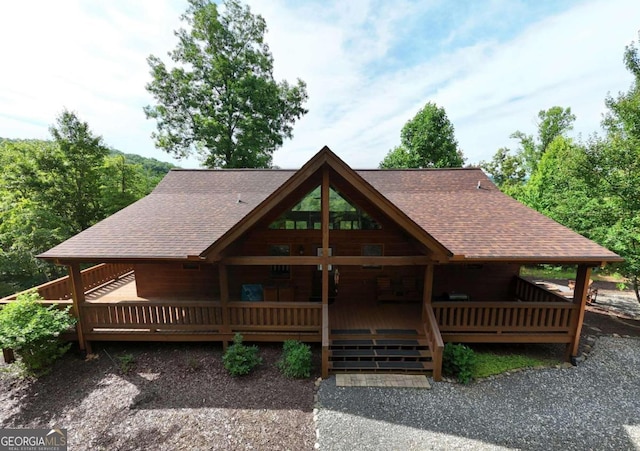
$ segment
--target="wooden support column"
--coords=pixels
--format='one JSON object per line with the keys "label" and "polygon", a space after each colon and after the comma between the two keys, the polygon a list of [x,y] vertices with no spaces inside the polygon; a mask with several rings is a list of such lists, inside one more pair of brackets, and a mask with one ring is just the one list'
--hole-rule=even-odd
{"label": "wooden support column", "polygon": [[330,218],[329,211],[330,207],[329,202],[329,189],[330,191],[328,167],[323,168],[323,174],[321,190],[321,208],[322,218],[321,222],[322,240],[322,305],[323,309],[322,340],[322,378],[328,377],[329,365],[329,319],[328,310],[329,288],[329,222]]}
{"label": "wooden support column", "polygon": [[[220,262],[218,266],[219,275],[220,297],[220,301],[221,305],[223,322],[221,332],[226,335],[230,335],[231,333],[229,317],[229,311],[228,306],[229,298],[228,273],[227,266]],[[227,350],[228,342],[226,338],[222,342],[223,346],[223,350]]]}
{"label": "wooden support column", "polygon": [[82,307],[86,301],[85,297],[83,281],[79,263],[73,262],[68,267],[72,291],[73,306],[77,317],[77,323],[76,328],[80,350],[87,354],[91,354],[91,345],[85,338],[84,334],[86,321],[84,317]]}
{"label": "wooden support column", "polygon": [[565,357],[568,362],[573,357],[577,356],[580,339],[580,335],[583,323],[589,286],[589,282],[591,273],[591,267],[584,265],[579,265],[577,269],[576,279],[576,283],[574,291],[573,303],[580,306],[577,316],[572,325],[572,332],[574,335],[571,342],[567,346]]}
{"label": "wooden support column", "polygon": [[[431,304],[432,300],[433,284],[433,279],[434,265],[430,264],[425,267],[424,281],[423,290],[423,305]],[[426,322],[428,320],[424,316],[425,309],[423,308],[423,314],[422,323]]]}

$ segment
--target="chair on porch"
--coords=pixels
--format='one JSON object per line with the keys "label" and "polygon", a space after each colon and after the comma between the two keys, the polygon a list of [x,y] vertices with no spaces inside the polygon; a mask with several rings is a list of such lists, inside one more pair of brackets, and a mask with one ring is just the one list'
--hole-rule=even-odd
{"label": "chair on porch", "polygon": [[376,302],[382,302],[394,300],[396,296],[393,289],[392,284],[391,278],[386,276],[380,276],[376,278]]}

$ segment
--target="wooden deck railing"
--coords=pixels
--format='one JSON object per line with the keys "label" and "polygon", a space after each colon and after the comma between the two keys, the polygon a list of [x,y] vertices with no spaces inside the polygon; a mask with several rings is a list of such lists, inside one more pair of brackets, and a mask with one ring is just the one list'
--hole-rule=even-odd
{"label": "wooden deck railing", "polygon": [[[132,271],[133,267],[129,264],[111,264],[109,263],[96,265],[81,272],[83,285],[85,293],[117,279]],[[31,289],[20,292],[4,298],[0,299],[0,303],[5,303],[16,299],[18,295],[35,289],[45,300],[62,300],[71,299],[72,295],[71,285],[69,276],[66,276],[40,285]]]}
{"label": "wooden deck railing", "polygon": [[571,302],[567,298],[545,288],[537,284],[516,276],[515,279],[515,298],[522,301],[533,302]]}
{"label": "wooden deck railing", "polygon": [[[116,332],[122,335],[140,333],[187,333],[191,332],[221,334],[224,323],[223,308],[219,301],[199,301],[177,300],[173,301],[123,301],[115,302],[93,301],[81,305],[85,332],[90,340],[92,334],[100,334]],[[230,332],[250,333],[265,332],[276,334],[305,333],[321,333],[321,306],[316,303],[301,303],[229,302],[228,307]]]}
{"label": "wooden deck railing", "polygon": [[316,332],[320,335],[322,323],[322,315],[321,304],[309,302],[228,302],[230,328],[233,332],[242,331],[288,332],[292,331],[299,332]]}
{"label": "wooden deck railing", "polygon": [[111,303],[97,302],[87,302],[81,306],[85,326],[88,334],[96,332],[96,329],[144,329],[150,332],[167,331],[217,331],[222,324],[222,313],[220,303],[212,301],[149,302],[124,301]]}
{"label": "wooden deck railing", "polygon": [[424,323],[425,335],[428,342],[432,357],[433,367],[433,377],[435,381],[440,381],[442,376],[442,360],[444,347],[444,343],[440,332],[437,320],[432,307],[430,304],[424,304]]}
{"label": "wooden deck railing", "polygon": [[[579,313],[579,305],[566,302],[436,302],[432,305],[441,332],[446,341],[487,341],[566,342],[573,333],[575,322]],[[487,338],[486,334],[493,334],[495,338]],[[474,334],[478,340],[473,339]]]}

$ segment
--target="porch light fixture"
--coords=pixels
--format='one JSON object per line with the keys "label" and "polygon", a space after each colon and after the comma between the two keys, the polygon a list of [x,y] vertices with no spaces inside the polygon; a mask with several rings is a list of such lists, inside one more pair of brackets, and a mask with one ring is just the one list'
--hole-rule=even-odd
{"label": "porch light fixture", "polygon": [[304,246],[302,245],[300,245],[298,249],[298,252],[300,256],[304,255]]}

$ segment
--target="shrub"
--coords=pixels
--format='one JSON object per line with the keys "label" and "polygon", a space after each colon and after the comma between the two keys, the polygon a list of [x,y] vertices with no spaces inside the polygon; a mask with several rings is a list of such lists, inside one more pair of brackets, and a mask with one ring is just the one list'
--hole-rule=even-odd
{"label": "shrub", "polygon": [[59,339],[59,335],[73,326],[76,320],[69,315],[69,308],[60,311],[55,305],[46,307],[37,302],[42,299],[34,290],[18,296],[16,300],[4,306],[0,312],[0,347],[13,349],[17,353],[19,360],[27,374],[36,376],[46,373],[49,365],[68,350],[71,345],[62,343]]}
{"label": "shrub", "polygon": [[261,364],[262,360],[259,356],[259,350],[257,346],[247,346],[242,343],[243,338],[241,334],[237,333],[234,338],[234,342],[223,355],[223,364],[225,368],[233,377],[245,375],[250,373],[252,369]]}
{"label": "shrub", "polygon": [[280,370],[286,377],[293,378],[307,378],[311,376],[312,362],[312,354],[311,347],[296,340],[286,340],[283,345],[283,351],[281,359],[278,361],[277,365]]}
{"label": "shrub", "polygon": [[117,359],[120,365],[120,369],[123,374],[129,373],[135,364],[135,359],[133,355],[134,354],[126,353],[118,356],[117,355]]}
{"label": "shrub", "polygon": [[476,356],[473,350],[467,346],[459,344],[446,343],[443,354],[443,373],[447,376],[452,377],[456,377],[458,381],[464,384],[468,383],[473,379],[477,360]]}

